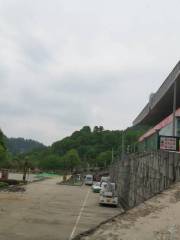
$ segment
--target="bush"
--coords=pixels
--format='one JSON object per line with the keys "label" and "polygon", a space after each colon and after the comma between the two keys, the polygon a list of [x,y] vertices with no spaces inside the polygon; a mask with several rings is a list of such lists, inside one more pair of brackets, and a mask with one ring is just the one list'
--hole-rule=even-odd
{"label": "bush", "polygon": [[9,183],[2,182],[0,182],[0,189],[3,188],[10,186],[7,184]]}

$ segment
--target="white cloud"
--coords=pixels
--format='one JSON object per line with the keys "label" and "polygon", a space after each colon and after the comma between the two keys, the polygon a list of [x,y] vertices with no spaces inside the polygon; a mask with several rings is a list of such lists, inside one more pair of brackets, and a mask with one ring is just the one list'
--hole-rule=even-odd
{"label": "white cloud", "polygon": [[8,136],[20,136],[34,138],[46,143],[50,143],[65,136],[83,125],[102,125],[106,128],[115,129],[128,127],[139,112],[144,106],[150,93],[156,91],[160,85],[179,59],[179,51],[180,33],[178,32],[180,19],[179,12],[180,2],[177,0],[171,1],[139,0],[135,1],[103,0],[96,1],[72,0],[40,0],[36,1],[28,0],[0,0],[0,80],[1,86],[0,91],[1,127]]}

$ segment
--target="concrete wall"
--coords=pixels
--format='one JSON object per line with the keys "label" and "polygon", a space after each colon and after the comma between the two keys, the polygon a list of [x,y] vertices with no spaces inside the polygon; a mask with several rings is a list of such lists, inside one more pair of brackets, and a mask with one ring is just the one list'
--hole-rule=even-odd
{"label": "concrete wall", "polygon": [[144,153],[129,155],[122,161],[122,160],[117,161],[111,166],[110,173],[112,181],[116,182],[117,186],[119,201],[125,208],[131,208],[141,203],[150,198],[156,194],[161,192],[170,187],[174,183],[180,180],[180,154],[171,152],[161,151],[156,152]]}

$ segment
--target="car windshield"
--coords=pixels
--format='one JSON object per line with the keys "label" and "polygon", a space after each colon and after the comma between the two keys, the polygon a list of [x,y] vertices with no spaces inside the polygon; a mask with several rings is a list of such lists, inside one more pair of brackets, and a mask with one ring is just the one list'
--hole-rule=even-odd
{"label": "car windshield", "polygon": [[91,181],[92,179],[92,177],[87,177],[86,180]]}
{"label": "car windshield", "polygon": [[98,182],[94,185],[96,186],[100,186],[100,183]]}

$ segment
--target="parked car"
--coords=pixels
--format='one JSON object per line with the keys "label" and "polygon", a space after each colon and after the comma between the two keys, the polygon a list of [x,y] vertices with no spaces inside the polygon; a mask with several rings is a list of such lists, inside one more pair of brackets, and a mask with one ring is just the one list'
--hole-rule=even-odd
{"label": "parked car", "polygon": [[109,183],[104,184],[101,190],[100,195],[100,202],[98,202],[102,205],[112,205],[117,207],[118,205],[118,200],[117,193],[115,187],[115,183],[107,182]]}
{"label": "parked car", "polygon": [[94,183],[92,187],[92,191],[95,193],[100,193],[101,189],[100,182],[95,182],[97,183]]}
{"label": "parked car", "polygon": [[91,185],[89,186],[93,185],[93,175],[86,175],[85,178],[85,185]]}

